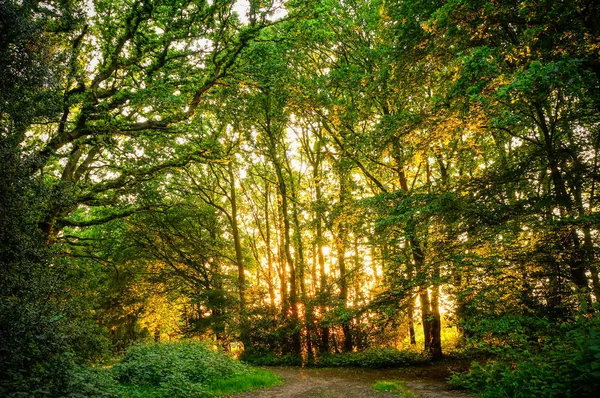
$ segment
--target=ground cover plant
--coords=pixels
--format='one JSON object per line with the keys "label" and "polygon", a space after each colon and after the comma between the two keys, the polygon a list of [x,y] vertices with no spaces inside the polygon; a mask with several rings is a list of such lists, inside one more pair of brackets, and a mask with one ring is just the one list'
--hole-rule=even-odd
{"label": "ground cover plant", "polygon": [[122,360],[112,366],[111,374],[118,381],[120,393],[124,396],[135,396],[139,395],[157,397],[212,397],[274,385],[281,381],[271,372],[251,368],[202,342],[180,341],[182,342],[146,344],[135,345],[128,349]]}
{"label": "ground cover plant", "polygon": [[389,392],[397,394],[405,398],[415,398],[419,396],[413,392],[407,387],[406,383],[402,381],[391,380],[382,380],[374,383],[372,387],[375,391],[385,392]]}
{"label": "ground cover plant", "polygon": [[538,330],[539,335],[532,339],[533,331],[528,331],[515,325],[502,344],[489,345],[488,349],[493,359],[474,362],[468,372],[451,375],[450,383],[456,387],[468,389],[483,398],[518,397],[594,397],[600,386],[600,320],[597,316],[583,315],[572,322],[564,323],[553,331]]}
{"label": "ground cover plant", "polygon": [[170,343],[137,344],[129,348],[121,359],[112,366],[98,366],[94,368],[87,366],[80,366],[74,370],[67,396],[74,397],[172,398],[204,398],[225,396],[234,393],[278,385],[282,381],[271,371],[250,367],[214,348],[209,343],[196,341],[179,341]]}

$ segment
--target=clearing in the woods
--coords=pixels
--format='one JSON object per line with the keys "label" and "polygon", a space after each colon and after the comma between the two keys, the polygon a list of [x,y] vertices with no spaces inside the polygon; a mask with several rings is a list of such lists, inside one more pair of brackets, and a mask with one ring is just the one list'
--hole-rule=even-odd
{"label": "clearing in the woods", "polygon": [[284,367],[268,368],[282,377],[284,384],[276,387],[238,395],[239,398],[331,398],[338,397],[351,398],[390,397],[394,396],[399,397],[398,393],[384,392],[375,391],[372,387],[376,382],[384,380],[395,381],[403,381],[413,394],[404,394],[405,397],[440,398],[447,398],[466,397],[467,395],[462,392],[451,390],[445,380],[449,373],[454,369],[443,364],[429,366],[409,368],[380,370],[347,368],[331,369],[312,369],[293,367]]}

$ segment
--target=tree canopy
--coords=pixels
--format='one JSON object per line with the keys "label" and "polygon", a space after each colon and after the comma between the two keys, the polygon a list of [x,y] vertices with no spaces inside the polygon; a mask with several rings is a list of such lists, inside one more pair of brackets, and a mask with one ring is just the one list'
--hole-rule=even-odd
{"label": "tree canopy", "polygon": [[[0,199],[0,287],[0,351],[2,358],[0,392],[55,396],[66,390],[71,364],[100,358],[139,341],[199,337],[223,346],[237,345],[247,361],[298,364],[322,364],[332,355],[385,347],[418,349],[434,360],[459,347],[484,348],[499,360],[456,380],[459,385],[492,395],[477,372],[496,372],[503,381],[527,379],[534,366],[527,353],[548,364],[530,396],[586,396],[600,386],[598,298],[600,294],[599,260],[598,152],[600,148],[600,7],[595,1],[495,0],[312,0],[308,1],[162,0],[5,0],[0,3]],[[552,361],[565,356],[564,366]]]}

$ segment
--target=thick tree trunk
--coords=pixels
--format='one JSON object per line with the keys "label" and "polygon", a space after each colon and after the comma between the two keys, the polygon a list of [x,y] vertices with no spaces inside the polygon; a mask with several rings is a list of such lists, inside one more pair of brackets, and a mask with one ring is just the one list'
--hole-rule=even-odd
{"label": "thick tree trunk", "polygon": [[[317,242],[318,252],[317,254],[319,266],[320,280],[320,292],[323,296],[328,289],[327,284],[327,276],[325,268],[325,260],[323,250],[322,219],[321,219],[320,213],[317,218]],[[320,338],[319,353],[325,353],[329,352],[329,327],[324,325],[321,319],[320,334],[321,340]],[[325,314],[327,311],[326,305],[321,305],[321,314]]]}
{"label": "thick tree trunk", "polygon": [[[424,337],[424,350],[429,353],[433,359],[440,359],[442,356],[441,337],[441,320],[439,306],[439,295],[438,286],[434,284],[431,300],[429,294],[429,283],[425,280],[420,289],[419,295],[421,307],[423,331]],[[413,235],[410,239],[417,276],[421,275],[425,276],[427,272],[425,268],[425,257],[420,244]]]}
{"label": "thick tree trunk", "polygon": [[439,302],[439,286],[435,283],[432,289],[431,302],[431,310],[432,320],[431,324],[430,347],[430,351],[433,359],[439,359],[443,356],[442,352],[441,341],[441,316]]}
{"label": "thick tree trunk", "polygon": [[432,352],[432,315],[431,311],[429,295],[427,287],[423,287],[419,293],[420,304],[421,310],[421,318],[423,330],[424,340],[424,352]]}

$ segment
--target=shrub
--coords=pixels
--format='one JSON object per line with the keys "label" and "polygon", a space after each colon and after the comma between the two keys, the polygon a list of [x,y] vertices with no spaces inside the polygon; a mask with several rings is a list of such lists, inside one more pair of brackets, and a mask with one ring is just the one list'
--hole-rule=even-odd
{"label": "shrub", "polygon": [[69,379],[68,392],[66,395],[70,398],[110,398],[118,396],[118,391],[116,381],[113,377],[109,369],[97,368],[81,365],[72,367]]}
{"label": "shrub", "polygon": [[[325,354],[318,358],[315,363],[308,363],[307,366],[328,367],[390,368],[411,366],[426,363],[430,359],[419,352],[410,350],[399,350],[388,347],[383,348],[373,348],[358,352],[339,353],[333,354],[329,353]],[[247,363],[257,366],[301,366],[303,363],[301,355],[287,354],[278,356],[269,351],[265,348],[252,348],[244,351],[240,358]]]}
{"label": "shrub", "polygon": [[280,380],[270,372],[256,370],[219,352],[215,351],[206,343],[190,341],[183,342],[143,344],[132,346],[126,353],[122,361],[114,365],[112,371],[114,378],[121,383],[120,396],[129,397],[205,398],[219,396],[223,394],[248,390],[276,384]]}
{"label": "shrub", "polygon": [[484,364],[474,363],[468,373],[454,375],[449,379],[452,385],[473,391],[483,398],[510,397],[563,397],[594,396],[600,389],[600,319],[597,315],[592,319],[582,316],[576,322],[565,323],[558,328],[555,335],[536,341],[528,340],[523,336],[511,336],[510,340],[519,344],[505,344],[495,348],[496,358]]}
{"label": "shrub", "polygon": [[197,383],[207,383],[214,380],[233,376],[244,372],[248,369],[239,362],[235,361],[219,352],[215,352],[205,343],[189,341],[170,343],[139,344],[131,347],[126,353],[122,361],[116,364],[113,369],[116,378],[122,383],[139,384],[149,384],[155,386],[159,386],[170,378],[181,375],[190,381]]}
{"label": "shrub", "polygon": [[161,384],[160,388],[156,392],[158,397],[181,398],[211,398],[216,396],[209,391],[204,384],[198,382],[194,382],[187,378],[186,378],[184,374],[169,374]]}
{"label": "shrub", "polygon": [[411,350],[399,350],[388,347],[383,348],[373,348],[360,352],[354,352],[334,354],[326,354],[319,358],[316,365],[319,367],[351,367],[374,368],[388,368],[403,367],[422,364],[428,361],[428,358],[422,354]]}
{"label": "shrub", "polygon": [[253,348],[247,349],[240,355],[240,359],[249,364],[256,366],[302,366],[303,363],[301,355],[293,354],[276,355],[265,348],[260,347],[258,348]]}

